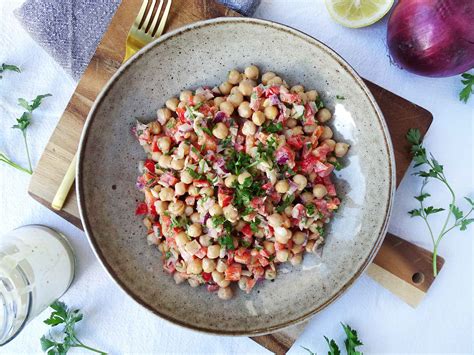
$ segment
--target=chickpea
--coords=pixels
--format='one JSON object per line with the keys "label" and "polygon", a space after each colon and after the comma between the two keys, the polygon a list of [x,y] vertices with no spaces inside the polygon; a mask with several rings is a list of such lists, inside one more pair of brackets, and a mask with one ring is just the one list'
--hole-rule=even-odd
{"label": "chickpea", "polygon": [[179,103],[179,100],[177,98],[173,97],[173,98],[168,99],[165,104],[166,107],[170,110],[174,112],[176,109]]}
{"label": "chickpea", "polygon": [[180,93],[180,101],[187,103],[189,103],[191,100],[193,95],[191,91],[189,90],[185,90]]}
{"label": "chickpea", "polygon": [[265,118],[266,117],[267,119],[274,120],[278,115],[278,110],[276,106],[269,106],[264,109]]}
{"label": "chickpea", "polygon": [[219,87],[220,92],[224,95],[228,95],[233,87],[232,84],[226,81],[227,82],[222,83]]}
{"label": "chickpea", "polygon": [[308,101],[315,101],[317,99],[318,95],[317,91],[315,90],[311,90],[306,92],[306,96]]}
{"label": "chickpea", "polygon": [[233,69],[229,71],[228,76],[228,82],[234,85],[238,84],[242,79],[242,77],[240,73],[237,70]]}
{"label": "chickpea", "polygon": [[[224,259],[219,259],[217,262],[216,269],[218,272],[222,272],[223,273],[227,268],[227,264],[222,260]],[[226,250],[222,249],[220,250],[224,250],[224,251]]]}
{"label": "chickpea", "polygon": [[314,132],[316,130],[317,126],[318,125],[312,124],[314,125],[305,125],[304,124],[303,129],[306,134],[310,134]]}
{"label": "chickpea", "polygon": [[286,250],[278,250],[276,253],[276,260],[280,262],[284,262],[288,261],[289,255],[289,251],[285,249]]}
{"label": "chickpea", "polygon": [[223,300],[228,300],[232,298],[233,296],[233,292],[231,288],[229,287],[220,287],[217,293],[218,297]]}
{"label": "chickpea", "polygon": [[305,203],[309,203],[313,201],[313,194],[309,192],[305,192],[300,195],[300,199]]}
{"label": "chickpea", "polygon": [[227,101],[225,101],[221,103],[219,107],[221,112],[222,110],[227,116],[231,116],[234,111],[234,107],[233,104]]}
{"label": "chickpea", "polygon": [[306,236],[305,233],[301,232],[302,231],[298,231],[294,233],[292,239],[294,243],[294,244],[298,245],[302,245],[305,241],[306,240]]}
{"label": "chickpea", "polygon": [[238,115],[244,118],[249,118],[251,117],[253,112],[251,108],[250,107],[250,103],[247,101],[242,101],[238,107]]}
{"label": "chickpea", "polygon": [[200,286],[200,282],[198,280],[190,278],[187,279],[189,285],[193,288],[195,288],[199,286]]}
{"label": "chickpea", "polygon": [[345,143],[337,142],[339,143],[336,143],[334,151],[337,158],[338,157],[342,157],[346,155],[348,151],[349,147],[349,145]]}
{"label": "chickpea", "polygon": [[316,184],[313,188],[313,195],[318,199],[322,199],[327,194],[327,190],[325,186],[321,184]]}
{"label": "chickpea", "polygon": [[289,188],[289,184],[287,180],[280,180],[275,184],[275,188],[278,193],[284,193],[288,192]]}
{"label": "chickpea", "polygon": [[297,254],[293,255],[290,259],[290,263],[294,266],[301,264],[302,260],[302,254]]}
{"label": "chickpea", "polygon": [[223,281],[224,279],[225,278],[223,273],[216,270],[213,270],[211,274],[213,281],[217,283]]}
{"label": "chickpea", "polygon": [[200,214],[196,212],[194,213],[190,216],[190,218],[191,222],[195,223],[199,223],[200,221]]}
{"label": "chickpea", "polygon": [[258,78],[259,74],[259,69],[255,65],[251,65],[251,66],[246,67],[244,73],[247,78],[255,80]]}
{"label": "chickpea", "polygon": [[193,206],[189,206],[189,205],[185,207],[185,212],[184,210],[185,215],[189,217],[190,216],[194,213],[194,208]]}
{"label": "chickpea", "polygon": [[304,175],[298,174],[293,177],[293,182],[298,185],[298,191],[302,191],[307,185],[307,179]]}
{"label": "chickpea", "polygon": [[166,211],[167,211],[169,203],[165,201],[157,200],[154,204],[156,211],[158,214],[162,214]]}
{"label": "chickpea", "polygon": [[158,139],[158,146],[160,150],[164,153],[165,153],[169,152],[171,145],[171,141],[170,137],[162,137]]}
{"label": "chickpea", "polygon": [[275,247],[273,242],[268,241],[264,241],[263,244],[265,250],[270,254],[274,254],[275,252]]}
{"label": "chickpea", "polygon": [[274,77],[269,80],[268,80],[267,84],[271,86],[278,85],[282,85],[283,81],[281,77],[277,76]]}
{"label": "chickpea", "polygon": [[319,122],[323,123],[331,119],[332,115],[330,111],[326,108],[322,108],[317,112],[316,117],[317,118]]}
{"label": "chickpea", "polygon": [[184,232],[180,232],[175,235],[175,241],[178,247],[180,247],[186,245],[189,241],[189,239],[186,233]]}
{"label": "chickpea", "polygon": [[184,276],[180,273],[179,272],[175,272],[173,275],[173,278],[176,284],[180,284],[186,280]]}
{"label": "chickpea", "polygon": [[227,97],[227,101],[231,103],[234,107],[235,108],[239,107],[239,106],[243,101],[244,100],[243,95],[239,92],[235,92],[237,93],[232,93]]}
{"label": "chickpea", "polygon": [[172,188],[166,187],[161,190],[159,196],[161,201],[172,201],[174,197],[174,191]]}
{"label": "chickpea", "polygon": [[215,260],[210,259],[206,257],[202,259],[202,265],[203,271],[207,273],[211,273],[215,270],[216,266],[216,264]]}
{"label": "chickpea", "polygon": [[333,134],[333,132],[331,128],[327,126],[324,126],[322,134],[321,133],[320,139],[321,141],[332,138]]}
{"label": "chickpea", "polygon": [[274,228],[279,227],[282,225],[283,221],[283,219],[281,215],[277,213],[271,214],[273,215],[268,216],[268,224]]}
{"label": "chickpea", "polygon": [[171,110],[170,110],[167,108],[162,108],[157,111],[157,117],[159,121],[161,121],[166,122],[171,116]]}
{"label": "chickpea", "polygon": [[183,182],[179,182],[174,186],[175,190],[175,194],[176,196],[180,196],[184,195],[187,191],[188,186],[184,183]]}
{"label": "chickpea", "polygon": [[223,214],[223,211],[220,205],[216,203],[209,209],[210,216],[218,216]]}
{"label": "chickpea", "polygon": [[193,182],[193,178],[190,173],[186,170],[185,170],[180,173],[181,182],[183,182],[185,184],[191,184]]}
{"label": "chickpea", "polygon": [[185,205],[183,201],[178,200],[178,201],[170,203],[168,209],[169,213],[173,215],[178,216],[182,215],[184,213]]}
{"label": "chickpea", "polygon": [[244,184],[244,183],[247,178],[251,178],[251,174],[248,172],[246,171],[240,174],[239,175],[237,179],[239,184]]}
{"label": "chickpea", "polygon": [[297,121],[293,118],[289,118],[287,121],[286,126],[289,128],[293,128],[297,125]]}
{"label": "chickpea", "polygon": [[304,92],[304,87],[301,85],[296,85],[294,86],[289,90],[294,93],[299,93]]}
{"label": "chickpea", "polygon": [[214,99],[214,105],[217,107],[219,107],[222,102],[226,101],[227,100],[223,97],[217,97],[215,98]]}
{"label": "chickpea", "polygon": [[276,75],[275,73],[271,72],[267,72],[263,74],[261,80],[263,85],[267,85],[269,80],[275,77]]}
{"label": "chickpea", "polygon": [[228,135],[229,132],[228,127],[222,122],[218,122],[220,123],[217,123],[212,132],[215,137],[219,139],[225,139]]}
{"label": "chickpea", "polygon": [[200,244],[205,247],[207,247],[211,245],[211,237],[207,235],[201,235],[199,238],[199,244]]}
{"label": "chickpea", "polygon": [[245,96],[250,96],[252,93],[254,85],[254,82],[248,79],[244,79],[246,80],[242,80],[239,85],[239,91]]}
{"label": "chickpea", "polygon": [[326,145],[332,150],[330,151],[334,151],[336,143],[333,139],[325,139],[322,143],[322,145]]}
{"label": "chickpea", "polygon": [[188,235],[192,237],[199,237],[202,233],[202,229],[201,224],[195,223],[194,223],[190,225],[187,230]]}
{"label": "chickpea", "polygon": [[201,259],[197,258],[195,259],[193,259],[188,265],[186,271],[189,274],[200,274],[202,271],[202,263]]}
{"label": "chickpea", "polygon": [[275,240],[279,243],[284,244],[285,244],[291,239],[292,235],[292,231],[283,227],[278,227],[274,229]]}
{"label": "chickpea", "polygon": [[269,269],[268,268],[265,272],[265,276],[264,274],[265,279],[270,280],[272,280],[276,278],[276,271]]}
{"label": "chickpea", "polygon": [[160,134],[161,132],[161,126],[159,122],[155,121],[151,122],[148,125],[149,128],[151,133],[154,134]]}
{"label": "chickpea", "polygon": [[224,207],[223,210],[224,215],[226,219],[233,223],[237,221],[238,220],[239,214],[237,210],[234,206],[230,205]]}
{"label": "chickpea", "polygon": [[255,125],[260,126],[265,122],[265,115],[264,113],[260,111],[257,111],[252,114],[252,120]]}
{"label": "chickpea", "polygon": [[207,196],[210,197],[214,195],[214,191],[213,187],[204,187],[200,189],[199,194],[203,196]]}
{"label": "chickpea", "polygon": [[207,250],[207,257],[210,259],[216,259],[219,257],[220,251],[220,245],[210,245]]}
{"label": "chickpea", "polygon": [[182,170],[184,167],[184,159],[173,159],[171,162],[171,168],[175,170]]}
{"label": "chickpea", "polygon": [[231,174],[232,175],[227,176],[225,180],[224,181],[225,186],[231,188],[229,187],[233,187],[234,184],[237,179],[237,177],[236,176]]}

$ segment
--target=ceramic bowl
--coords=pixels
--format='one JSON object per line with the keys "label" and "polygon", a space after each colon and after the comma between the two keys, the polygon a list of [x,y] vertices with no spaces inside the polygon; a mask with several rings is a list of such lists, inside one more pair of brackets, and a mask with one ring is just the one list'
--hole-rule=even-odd
{"label": "ceramic bowl", "polygon": [[[394,193],[395,171],[391,142],[383,116],[370,92],[361,79],[347,63],[327,46],[303,33],[279,24],[248,18],[221,18],[196,23],[167,34],[144,48],[115,74],[98,97],[87,120],[81,141],[77,178],[77,186],[82,222],[95,253],[109,274],[128,295],[152,312],[174,323],[197,330],[224,335],[255,335],[267,333],[304,321],[334,301],[358,278],[371,261],[384,238]],[[202,287],[192,288],[186,284],[176,285],[172,278],[163,271],[160,252],[147,244],[144,227],[140,218],[134,215],[135,205],[144,197],[135,187],[139,161],[145,159],[145,154],[130,131],[136,120],[150,121],[155,119],[157,111],[169,97],[176,96],[181,90],[206,85],[214,86],[221,83],[231,68],[242,69],[251,63],[255,64],[263,71],[276,71],[291,85],[300,84],[318,91],[334,115],[331,125],[337,139],[351,144],[350,152],[344,162],[345,168],[336,174],[338,192],[342,199],[342,205],[329,228],[322,255],[306,255],[301,267],[282,266],[275,282],[262,282],[248,295],[238,290],[231,301],[222,301]],[[344,96],[344,100],[336,100],[336,95]]]}

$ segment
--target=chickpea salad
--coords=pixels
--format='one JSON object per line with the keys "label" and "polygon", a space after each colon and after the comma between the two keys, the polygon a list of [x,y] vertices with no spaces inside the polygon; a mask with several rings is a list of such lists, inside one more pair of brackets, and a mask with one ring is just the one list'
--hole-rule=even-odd
{"label": "chickpea salad", "polygon": [[325,124],[333,117],[315,90],[307,90],[301,85],[289,86],[281,77],[272,72],[261,74],[256,66],[251,65],[242,72],[231,70],[226,80],[217,87],[201,87],[193,91],[183,90],[177,98],[170,98],[157,113],[157,120],[146,124],[138,121],[133,131],[148,157],[141,163],[137,186],[144,194],[144,201],[137,205],[136,214],[143,215],[149,244],[156,245],[163,255],[163,267],[178,284],[186,281],[193,287],[204,285],[222,299],[230,299],[233,295],[232,284],[237,283],[240,289],[249,293],[259,281],[276,279],[279,263],[301,264],[304,253],[317,253],[324,241],[325,227],[341,203],[331,177],[333,170],[342,168],[339,159],[348,152],[348,144],[334,141],[332,129]]}

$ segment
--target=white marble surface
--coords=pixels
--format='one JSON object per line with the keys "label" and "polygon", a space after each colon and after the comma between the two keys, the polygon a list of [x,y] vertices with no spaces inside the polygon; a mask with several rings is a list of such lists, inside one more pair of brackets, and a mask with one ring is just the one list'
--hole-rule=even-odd
{"label": "white marble surface", "polygon": [[[315,317],[289,353],[306,353],[300,346],[306,346],[321,354],[327,351],[322,335],[332,337],[342,344],[343,334],[338,322],[348,323],[359,331],[365,353],[473,353],[473,229],[463,233],[456,231],[447,236],[439,250],[446,260],[445,267],[418,309],[412,309],[366,276],[361,277],[352,288],[331,306]],[[112,353],[269,353],[247,338],[216,337],[179,328],[154,316],[139,306],[116,287],[95,259],[83,233],[30,198],[26,192],[30,177],[5,165],[0,165],[0,224],[2,233],[24,224],[43,223],[66,233],[76,250],[78,270],[76,280],[62,300],[85,311],[85,321],[78,328],[82,340]],[[330,19],[321,0],[263,0],[255,16],[292,26],[318,38],[340,53],[361,75],[430,110],[435,117],[425,141],[427,148],[445,165],[446,173],[459,198],[473,193],[473,115],[474,97],[467,106],[456,99],[460,88],[459,78],[430,79],[412,75],[390,64],[385,44],[386,19],[368,28],[356,30],[341,27]],[[22,110],[15,103],[18,97],[32,98],[41,93],[53,93],[36,113],[29,134],[33,160],[36,164],[76,84],[64,72],[23,30],[12,15],[12,10],[21,4],[23,0],[1,0],[0,5],[0,62],[17,63],[22,69],[22,74],[6,73],[0,81],[0,148],[26,165],[20,133],[9,128]],[[389,231],[430,249],[430,240],[420,220],[410,218],[406,212],[416,205],[412,196],[418,192],[421,180],[408,174],[398,189]],[[41,352],[39,339],[46,329],[42,322],[47,312],[30,323],[18,337],[5,347],[0,348],[0,353],[26,353]],[[427,189],[434,194],[433,203],[446,205],[448,196],[440,186],[432,185]],[[441,216],[434,216],[433,225],[441,224]]]}

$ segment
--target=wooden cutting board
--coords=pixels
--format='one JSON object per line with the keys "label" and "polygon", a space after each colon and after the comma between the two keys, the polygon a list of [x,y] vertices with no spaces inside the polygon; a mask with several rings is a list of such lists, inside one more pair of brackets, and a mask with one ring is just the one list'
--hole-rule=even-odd
{"label": "wooden cutting board", "polygon": [[[59,185],[77,149],[82,129],[89,110],[101,89],[120,66],[124,57],[126,37],[143,0],[124,0],[114,16],[86,71],[80,81],[65,111],[51,137],[31,179],[29,190],[31,196],[49,208]],[[387,234],[384,242],[374,261],[367,270],[368,275],[412,306],[417,306],[433,282],[431,267],[431,253],[391,234]],[[410,163],[409,147],[404,137],[409,128],[417,126],[424,135],[431,123],[432,117],[430,112],[366,80],[365,81],[378,103],[386,119],[394,146],[397,169],[397,184],[400,182]],[[166,31],[200,20],[225,16],[240,16],[239,14],[211,0],[173,0]],[[273,334],[251,338],[277,354],[285,353],[291,346],[304,329],[305,323]],[[62,211],[53,211],[80,228],[82,227],[79,215],[75,191],[72,190]],[[438,256],[439,270],[445,261]]]}

